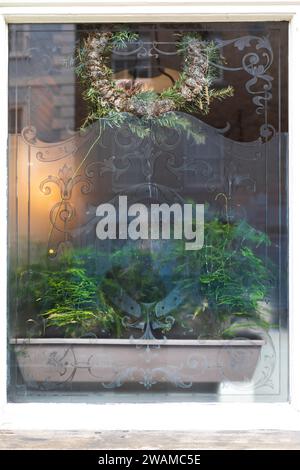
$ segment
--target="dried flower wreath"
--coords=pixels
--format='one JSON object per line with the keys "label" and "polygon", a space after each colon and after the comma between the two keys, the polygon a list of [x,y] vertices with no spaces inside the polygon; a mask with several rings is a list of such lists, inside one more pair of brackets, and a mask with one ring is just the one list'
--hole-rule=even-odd
{"label": "dried flower wreath", "polygon": [[[219,49],[214,41],[204,41],[199,34],[191,33],[182,34],[180,39],[177,43],[177,50],[183,57],[183,70],[175,84],[159,93],[152,90],[145,90],[141,81],[134,81],[129,79],[115,80],[113,76],[113,72],[109,65],[110,56],[113,50],[123,48],[130,42],[137,42],[139,38],[137,34],[128,30],[123,30],[116,32],[107,31],[90,33],[76,51],[76,66],[75,70],[84,87],[84,98],[89,104],[89,114],[83,126],[84,127],[101,118],[108,118],[114,124],[119,124],[121,112],[146,120],[157,118],[162,124],[171,126],[170,113],[177,111],[208,114],[212,100],[216,99],[220,100],[233,95],[233,88],[230,86],[220,89],[213,88],[213,81],[218,75],[217,65],[223,62]],[[163,117],[169,115],[165,124]]]}

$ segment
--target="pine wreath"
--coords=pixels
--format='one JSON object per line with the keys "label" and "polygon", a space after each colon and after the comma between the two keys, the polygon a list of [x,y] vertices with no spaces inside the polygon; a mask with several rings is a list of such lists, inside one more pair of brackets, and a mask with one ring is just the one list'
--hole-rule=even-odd
{"label": "pine wreath", "polygon": [[125,113],[144,119],[161,118],[167,113],[178,111],[207,114],[214,99],[222,100],[233,95],[233,88],[230,86],[220,89],[213,88],[213,82],[218,72],[214,64],[221,64],[223,60],[216,42],[203,40],[199,34],[195,33],[182,34],[180,39],[177,43],[177,50],[183,57],[183,69],[177,81],[170,87],[159,93],[152,90],[144,90],[142,82],[128,79],[118,80],[114,79],[112,70],[109,66],[110,55],[114,49],[125,47],[128,42],[138,41],[138,35],[128,30],[123,30],[116,32],[105,31],[90,33],[76,52],[76,66],[75,70],[85,89],[83,96],[89,104],[90,111],[83,127],[103,117],[118,121],[118,114]]}

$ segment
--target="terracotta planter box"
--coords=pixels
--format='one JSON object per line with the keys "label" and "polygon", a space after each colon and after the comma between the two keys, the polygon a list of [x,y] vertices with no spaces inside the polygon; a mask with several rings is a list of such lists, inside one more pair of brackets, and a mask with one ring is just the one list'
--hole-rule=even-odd
{"label": "terracotta planter box", "polygon": [[218,383],[228,381],[249,381],[253,376],[264,340],[167,340],[63,339],[15,339],[10,341],[14,348],[16,359],[22,376],[27,386],[38,387],[42,384],[98,384],[106,388],[114,388],[130,383],[138,383],[148,388],[155,384],[162,383],[169,383],[183,388],[187,388],[196,383]]}

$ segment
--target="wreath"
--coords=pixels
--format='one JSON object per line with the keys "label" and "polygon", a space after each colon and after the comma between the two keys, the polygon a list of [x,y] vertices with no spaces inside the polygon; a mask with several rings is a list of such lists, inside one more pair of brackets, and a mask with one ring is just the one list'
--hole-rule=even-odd
{"label": "wreath", "polygon": [[224,61],[216,42],[203,40],[198,33],[183,33],[177,43],[177,50],[183,57],[183,69],[179,77],[172,86],[158,93],[153,90],[144,90],[142,81],[127,79],[118,80],[114,79],[113,72],[109,65],[110,57],[113,50],[124,48],[128,43],[137,42],[139,38],[138,34],[127,30],[116,32],[105,31],[90,33],[76,51],[76,64],[75,71],[82,83],[84,88],[83,98],[89,103],[89,114],[83,127],[100,118],[116,118],[116,114],[125,113],[141,118],[151,119],[160,117],[168,113],[178,111],[207,114],[214,99],[222,100],[233,95],[233,88],[230,86],[220,89],[213,88],[213,83],[219,72],[216,66]]}

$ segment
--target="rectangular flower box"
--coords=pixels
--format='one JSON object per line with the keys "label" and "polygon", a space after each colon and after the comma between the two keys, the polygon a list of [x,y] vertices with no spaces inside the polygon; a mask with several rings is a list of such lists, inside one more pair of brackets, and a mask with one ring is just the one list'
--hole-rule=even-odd
{"label": "rectangular flower box", "polygon": [[187,388],[196,383],[215,383],[241,381],[250,381],[255,371],[264,341],[260,340],[174,340],[96,339],[12,339],[10,342],[13,346],[16,355],[16,359],[24,382],[30,387],[37,388],[44,384],[56,385],[71,383],[75,385],[92,383],[101,385],[105,388],[114,388],[130,383],[137,383],[149,388],[153,385],[161,383],[172,384],[179,387]]}

